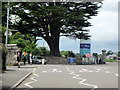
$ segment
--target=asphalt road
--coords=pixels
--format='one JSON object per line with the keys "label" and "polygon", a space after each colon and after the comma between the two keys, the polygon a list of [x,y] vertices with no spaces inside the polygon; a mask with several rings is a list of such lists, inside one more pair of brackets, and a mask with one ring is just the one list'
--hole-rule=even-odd
{"label": "asphalt road", "polygon": [[118,64],[116,63],[106,63],[108,64],[100,65],[40,65],[35,71],[34,69],[34,73],[21,84],[16,88],[28,88],[28,90],[34,88],[90,88],[90,90],[95,90],[97,88],[118,88]]}

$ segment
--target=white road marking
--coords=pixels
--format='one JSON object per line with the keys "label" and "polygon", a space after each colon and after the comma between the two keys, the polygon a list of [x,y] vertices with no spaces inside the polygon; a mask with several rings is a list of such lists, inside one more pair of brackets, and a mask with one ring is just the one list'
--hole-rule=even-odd
{"label": "white road marking", "polygon": [[[34,68],[33,72],[32,72],[35,77],[31,77],[31,80],[34,80],[26,83],[25,84],[26,86],[30,88],[33,88],[33,86],[29,85],[32,83],[38,81],[35,79],[37,75],[38,78],[40,76],[36,74],[35,75],[36,68]],[[28,90],[30,89],[25,89]]]}
{"label": "white road marking", "polygon": [[111,73],[108,71],[106,71],[106,73]]}
{"label": "white road marking", "polygon": [[115,75],[118,76],[118,74]]}
{"label": "white road marking", "polygon": [[61,70],[55,69],[50,69],[49,72],[63,72]]}
{"label": "white road marking", "polygon": [[97,71],[95,72],[98,72],[102,69],[96,69]]}
{"label": "white road marking", "polygon": [[50,69],[47,71],[42,71],[42,73],[46,73],[50,72],[54,73],[55,72],[59,72],[59,73],[63,71],[56,69]]}
{"label": "white road marking", "polygon": [[105,70],[101,72],[105,72],[106,74],[113,75],[118,77],[118,74],[114,73],[109,72],[111,71],[105,71],[107,70],[112,68],[103,68],[99,69],[101,68],[96,69],[95,67],[93,68],[97,70],[96,72],[98,72],[102,69]]}
{"label": "white road marking", "polygon": [[47,73],[47,71],[42,71],[42,73]]}
{"label": "white road marking", "polygon": [[87,69],[82,69],[82,71],[87,71]]}
{"label": "white road marking", "polygon": [[78,83],[81,84],[93,87],[91,90],[95,90],[93,89],[98,88],[98,86],[90,84],[85,83],[86,79],[84,79]]}
{"label": "white road marking", "polygon": [[71,69],[67,68],[68,71]]}
{"label": "white road marking", "polygon": [[96,72],[94,71],[87,71],[90,72]]}
{"label": "white road marking", "polygon": [[107,74],[114,75],[118,77],[118,74],[109,72],[110,71],[106,71]]}
{"label": "white road marking", "polygon": [[30,84],[34,82],[35,81],[30,81],[32,82],[25,83],[26,86],[30,88],[34,88],[30,85],[28,84]]}
{"label": "white road marking", "polygon": [[32,74],[34,75],[38,77],[40,76],[36,74]]}
{"label": "white road marking", "polygon": [[30,88],[34,88],[30,85],[28,84],[30,84],[37,81],[35,78],[35,77],[30,78],[34,81],[31,81],[27,83],[25,83],[26,86]]}
{"label": "white road marking", "polygon": [[33,73],[35,72],[37,68],[34,68]]}
{"label": "white road marking", "polygon": [[[77,83],[81,84],[92,87],[92,89],[90,90],[96,90],[94,89],[98,88],[98,86],[90,84],[85,83],[85,81],[88,79],[79,78],[80,75],[74,73],[76,72],[72,71],[68,68],[67,68],[70,73],[68,73],[74,75],[73,78],[76,79],[83,80]],[[82,70],[86,71],[88,70],[84,69]]]}
{"label": "white road marking", "polygon": [[[94,71],[89,70],[85,69],[81,69],[83,70],[79,70],[79,72],[99,72],[101,69],[97,69]],[[96,70],[97,70],[98,71],[96,71]]]}
{"label": "white road marking", "polygon": [[58,69],[53,69],[52,72],[58,72]]}

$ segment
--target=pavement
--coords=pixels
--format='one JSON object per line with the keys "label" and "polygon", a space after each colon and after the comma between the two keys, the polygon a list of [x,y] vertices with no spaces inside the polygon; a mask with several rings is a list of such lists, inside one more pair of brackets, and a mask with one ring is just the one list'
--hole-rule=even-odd
{"label": "pavement", "polygon": [[0,84],[2,84],[1,87],[2,85],[2,90],[12,90],[18,86],[20,84],[28,77],[33,73],[34,69],[38,67],[38,65],[22,65],[19,69],[18,66],[7,66],[7,70],[3,72],[1,76],[2,76],[2,79],[0,81],[1,83]]}

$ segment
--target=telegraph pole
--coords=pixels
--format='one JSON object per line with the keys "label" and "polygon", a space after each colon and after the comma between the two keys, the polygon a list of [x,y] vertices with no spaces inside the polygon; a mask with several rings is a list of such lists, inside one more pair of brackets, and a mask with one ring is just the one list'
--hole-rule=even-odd
{"label": "telegraph pole", "polygon": [[5,45],[7,48],[8,39],[8,35],[9,23],[9,2],[8,0],[7,12],[7,20],[6,33],[6,40]]}

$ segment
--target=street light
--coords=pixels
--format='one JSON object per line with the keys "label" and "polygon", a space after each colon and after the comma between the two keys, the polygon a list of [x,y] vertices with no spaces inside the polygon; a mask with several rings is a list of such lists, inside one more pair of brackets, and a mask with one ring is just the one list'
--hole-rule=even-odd
{"label": "street light", "polygon": [[6,40],[5,45],[7,48],[8,38],[8,30],[9,26],[8,28],[9,24],[9,2],[8,0],[7,12],[7,20],[6,33]]}

